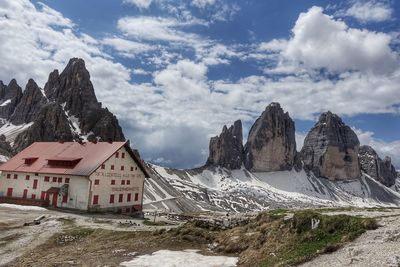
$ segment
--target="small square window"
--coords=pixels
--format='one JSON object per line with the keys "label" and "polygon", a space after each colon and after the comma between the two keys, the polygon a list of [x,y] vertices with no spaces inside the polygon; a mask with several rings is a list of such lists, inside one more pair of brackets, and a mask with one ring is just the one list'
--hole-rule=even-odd
{"label": "small square window", "polygon": [[15,173],[13,179],[18,179],[18,175],[16,174]]}
{"label": "small square window", "polygon": [[131,167],[130,170],[133,171],[134,169],[134,167]]}
{"label": "small square window", "polygon": [[114,165],[111,165],[111,170],[114,170]]}
{"label": "small square window", "polygon": [[58,177],[58,183],[62,183],[62,177]]}
{"label": "small square window", "polygon": [[70,178],[65,178],[65,182],[67,185],[70,181]]}
{"label": "small square window", "polygon": [[26,175],[25,180],[30,180],[30,175]]}
{"label": "small square window", "polygon": [[101,169],[105,169],[105,164],[102,164],[101,167]]}
{"label": "small square window", "polygon": [[52,182],[57,182],[58,177],[57,179],[57,177],[53,177]]}
{"label": "small square window", "polygon": [[128,185],[130,185],[130,180],[127,180],[126,183]]}
{"label": "small square window", "polygon": [[11,174],[7,174],[7,179],[10,179],[11,178]]}
{"label": "small square window", "polygon": [[119,152],[116,152],[115,155],[116,158],[119,158]]}
{"label": "small square window", "polygon": [[99,185],[99,179],[95,179],[94,183],[95,185]]}
{"label": "small square window", "polygon": [[50,181],[50,177],[49,176],[45,176],[44,179],[45,182],[49,182]]}
{"label": "small square window", "polygon": [[124,166],[121,166],[121,171],[125,170],[124,169]]}
{"label": "small square window", "polygon": [[135,170],[137,170],[137,167],[135,167]]}
{"label": "small square window", "polygon": [[115,185],[115,180],[111,180],[111,185]]}
{"label": "small square window", "polygon": [[121,156],[123,158],[125,158],[125,153],[122,153]]}
{"label": "small square window", "polygon": [[125,180],[121,180],[121,185],[125,185]]}

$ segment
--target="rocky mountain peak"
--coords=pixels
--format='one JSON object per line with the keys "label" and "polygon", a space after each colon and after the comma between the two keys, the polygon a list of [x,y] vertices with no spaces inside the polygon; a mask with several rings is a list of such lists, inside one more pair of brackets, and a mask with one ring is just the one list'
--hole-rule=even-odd
{"label": "rocky mountain peak", "polygon": [[295,129],[294,123],[287,112],[284,112],[279,103],[271,103],[256,121],[250,130],[247,142],[244,149],[245,149],[244,163],[246,168],[251,171],[270,171],[291,170],[295,162],[296,152]]}
{"label": "rocky mountain peak", "polygon": [[8,120],[13,113],[20,100],[22,97],[22,89],[17,83],[15,79],[12,79],[6,87],[3,83],[0,89],[0,118],[2,118]]}
{"label": "rocky mountain peak", "polygon": [[343,122],[339,116],[330,112],[326,112],[321,114],[318,121],[308,134],[305,139],[301,154],[305,169],[311,171],[318,177],[325,177],[334,180],[355,179],[361,176],[359,164],[358,153],[360,143],[357,136],[353,130]]}
{"label": "rocky mountain peak", "polygon": [[16,125],[27,123],[34,121],[42,106],[47,102],[46,98],[39,87],[33,79],[29,79],[22,96],[19,102],[10,118],[10,122]]}
{"label": "rocky mountain peak", "polygon": [[222,133],[218,136],[211,138],[209,146],[209,157],[206,164],[211,165],[224,167],[230,169],[240,169],[242,165],[243,161],[243,144],[242,127],[242,123],[240,120],[236,120],[232,126],[228,129],[225,124],[222,130]]}
{"label": "rocky mountain peak", "polygon": [[376,180],[389,187],[395,184],[395,181],[397,177],[397,173],[394,167],[391,163],[391,158],[386,156],[385,159],[382,160],[377,153],[372,147],[366,145],[360,146],[359,153],[360,165],[363,172],[364,172]]}

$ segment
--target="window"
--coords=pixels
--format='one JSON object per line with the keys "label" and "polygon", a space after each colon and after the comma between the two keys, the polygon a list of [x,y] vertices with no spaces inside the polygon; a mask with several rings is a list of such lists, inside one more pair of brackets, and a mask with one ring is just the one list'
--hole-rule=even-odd
{"label": "window", "polygon": [[121,156],[123,158],[125,158],[125,153],[122,153]]}
{"label": "window", "polygon": [[134,169],[135,168],[131,167],[130,170],[133,171]]}
{"label": "window", "polygon": [[114,203],[114,195],[110,195],[110,198],[109,203]]}
{"label": "window", "polygon": [[38,184],[38,180],[36,179],[34,179],[33,184],[33,189],[37,189]]}
{"label": "window", "polygon": [[124,166],[121,166],[121,171],[125,170],[124,169]]}
{"label": "window", "polygon": [[13,179],[18,179],[18,175],[16,174],[14,174]]}
{"label": "window", "polygon": [[98,195],[94,195],[93,198],[93,205],[98,205],[99,200],[99,196]]}
{"label": "window", "polygon": [[40,198],[41,200],[45,200],[46,198],[46,192],[44,191],[41,192],[41,197]]}
{"label": "window", "polygon": [[68,184],[69,184],[70,180],[70,178],[65,178],[65,183]]}
{"label": "window", "polygon": [[119,158],[119,152],[116,152],[115,155],[116,158]]}
{"label": "window", "polygon": [[7,191],[7,197],[12,197],[13,189],[14,188],[8,188]]}
{"label": "window", "polygon": [[123,202],[123,194],[119,194],[119,202]]}
{"label": "window", "polygon": [[111,180],[111,185],[115,185],[115,180]]}
{"label": "window", "polygon": [[130,180],[127,180],[126,183],[128,185],[130,185]]}
{"label": "window", "polygon": [[131,193],[128,193],[127,196],[127,202],[130,202],[131,200]]}
{"label": "window", "polygon": [[49,176],[45,176],[44,179],[45,182],[49,182],[50,181],[50,177]]}
{"label": "window", "polygon": [[105,169],[105,164],[102,164],[101,167],[101,169]]}
{"label": "window", "polygon": [[121,185],[125,185],[125,180],[121,180]]}
{"label": "window", "polygon": [[63,196],[62,202],[65,203],[69,202],[68,201],[68,196]]}
{"label": "window", "polygon": [[137,167],[135,167],[135,170],[137,170]]}
{"label": "window", "polygon": [[62,183],[62,177],[58,177],[58,183]]}
{"label": "window", "polygon": [[22,198],[25,199],[27,198],[28,190],[26,189],[24,189]]}
{"label": "window", "polygon": [[11,174],[7,174],[7,179],[10,179],[11,178]]}
{"label": "window", "polygon": [[99,185],[99,179],[95,179],[94,183],[95,185]]}
{"label": "window", "polygon": [[57,182],[57,177],[53,177],[52,182]]}
{"label": "window", "polygon": [[30,179],[30,175],[26,175],[25,180],[29,180]]}
{"label": "window", "polygon": [[114,170],[114,165],[111,165],[111,170]]}
{"label": "window", "polygon": [[31,197],[31,199],[36,199],[36,194],[32,194]]}
{"label": "window", "polygon": [[135,199],[133,200],[138,201],[139,198],[139,194],[137,193],[135,193]]}

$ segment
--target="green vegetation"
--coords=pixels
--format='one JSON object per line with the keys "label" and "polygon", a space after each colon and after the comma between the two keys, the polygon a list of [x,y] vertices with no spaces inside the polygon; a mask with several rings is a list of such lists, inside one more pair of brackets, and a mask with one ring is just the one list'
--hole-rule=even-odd
{"label": "green vegetation", "polygon": [[155,221],[148,219],[150,218],[145,218],[143,222],[144,225],[151,226],[163,226],[167,225],[167,223],[162,221],[158,221],[154,222]]}

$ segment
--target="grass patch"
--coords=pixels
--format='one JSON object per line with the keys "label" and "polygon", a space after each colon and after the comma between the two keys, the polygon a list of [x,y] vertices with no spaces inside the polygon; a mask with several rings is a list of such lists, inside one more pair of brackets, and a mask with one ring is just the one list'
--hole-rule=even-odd
{"label": "grass patch", "polygon": [[151,226],[163,226],[167,225],[167,223],[162,221],[158,221],[154,222],[155,221],[148,219],[150,218],[145,218],[143,222],[144,225]]}

